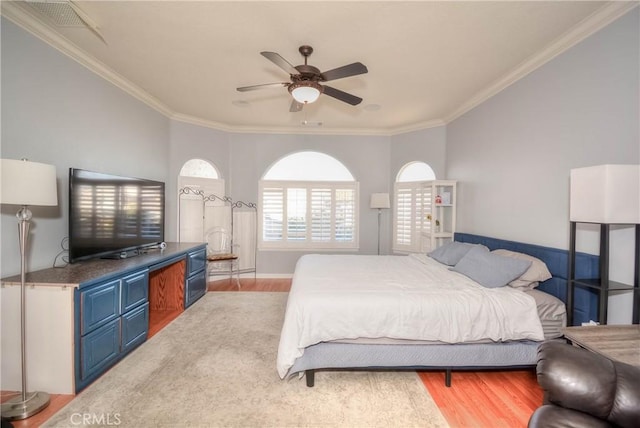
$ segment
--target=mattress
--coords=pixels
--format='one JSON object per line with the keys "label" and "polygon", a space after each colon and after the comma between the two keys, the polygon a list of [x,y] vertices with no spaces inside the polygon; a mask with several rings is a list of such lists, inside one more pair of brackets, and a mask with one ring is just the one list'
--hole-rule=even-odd
{"label": "mattress", "polygon": [[295,272],[286,312],[278,354],[278,372],[283,379],[296,360],[305,353],[305,349],[320,343],[345,340],[412,340],[450,344],[465,343],[480,345],[484,342],[541,341],[545,339],[534,295],[508,287],[489,289],[481,286],[468,278],[425,256],[349,256],[307,255],[300,258]]}
{"label": "mattress", "polygon": [[534,298],[538,315],[541,322],[545,340],[562,337],[561,329],[566,327],[567,317],[565,304],[556,297],[542,291],[531,289],[523,292]]}

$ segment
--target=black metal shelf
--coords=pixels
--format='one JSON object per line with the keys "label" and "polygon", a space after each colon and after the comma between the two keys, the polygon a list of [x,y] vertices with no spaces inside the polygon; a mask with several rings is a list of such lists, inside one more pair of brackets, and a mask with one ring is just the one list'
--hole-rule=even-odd
{"label": "black metal shelf", "polygon": [[634,280],[633,285],[609,280],[609,266],[610,224],[600,224],[599,278],[575,278],[576,268],[576,241],[577,223],[586,223],[571,221],[570,226],[570,237],[567,303],[567,322],[569,326],[573,325],[574,303],[573,305],[575,287],[591,289],[597,291],[598,303],[597,321],[601,324],[607,324],[607,310],[609,293],[619,291],[629,291],[633,292],[632,303],[632,323],[640,324],[640,290],[639,286],[640,270],[640,224],[635,224]]}
{"label": "black metal shelf", "polygon": [[[602,278],[591,278],[587,279],[579,278],[573,280],[573,285],[593,289],[599,290],[603,287]],[[609,280],[608,283],[608,287],[607,287],[609,291],[627,291],[634,290],[634,285]]]}

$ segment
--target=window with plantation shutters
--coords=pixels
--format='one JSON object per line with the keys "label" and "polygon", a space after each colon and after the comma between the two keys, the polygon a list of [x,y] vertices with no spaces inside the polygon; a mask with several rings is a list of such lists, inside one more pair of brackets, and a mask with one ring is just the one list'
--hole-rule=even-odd
{"label": "window with plantation shutters", "polygon": [[291,249],[314,250],[358,249],[358,184],[344,165],[331,156],[317,152],[299,152],[285,157],[276,163],[264,176],[259,185],[259,208],[260,212],[259,233],[261,249]]}
{"label": "window with plantation shutters", "polygon": [[421,233],[430,229],[430,223],[427,219],[431,205],[431,199],[430,192],[425,189],[424,185],[426,181],[435,180],[435,174],[429,165],[423,162],[410,162],[403,167],[398,174],[394,185],[393,226],[393,252],[405,253],[421,251]]}
{"label": "window with plantation shutters", "polygon": [[395,183],[394,190],[394,232],[393,250],[397,252],[419,252],[421,248],[421,241],[420,236],[422,231],[430,225],[426,222],[427,212],[429,205],[429,195],[424,191],[423,182],[406,182],[404,183]]}
{"label": "window with plantation shutters", "polygon": [[262,210],[261,233],[261,248],[297,249],[354,249],[358,247],[357,236],[357,206],[358,184],[354,182],[318,182],[260,181],[260,206]]}

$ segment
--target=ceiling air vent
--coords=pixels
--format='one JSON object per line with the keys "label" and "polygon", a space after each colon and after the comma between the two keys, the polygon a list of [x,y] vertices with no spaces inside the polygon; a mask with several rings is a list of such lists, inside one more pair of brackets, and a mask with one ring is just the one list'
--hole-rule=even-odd
{"label": "ceiling air vent", "polygon": [[29,0],[28,3],[42,14],[50,19],[56,26],[63,27],[84,27],[87,25],[74,10],[68,1],[45,1]]}

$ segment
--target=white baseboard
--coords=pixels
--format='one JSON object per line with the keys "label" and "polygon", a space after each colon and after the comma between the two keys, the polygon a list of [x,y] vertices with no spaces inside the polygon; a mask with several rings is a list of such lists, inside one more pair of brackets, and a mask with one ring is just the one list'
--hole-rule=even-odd
{"label": "white baseboard", "polygon": [[[293,277],[293,273],[256,273],[255,277],[259,279],[289,279]],[[247,273],[241,273],[239,278],[254,278],[254,274],[251,271]],[[219,277],[220,279],[224,279],[224,275],[215,275],[208,277],[210,281],[212,277]]]}

